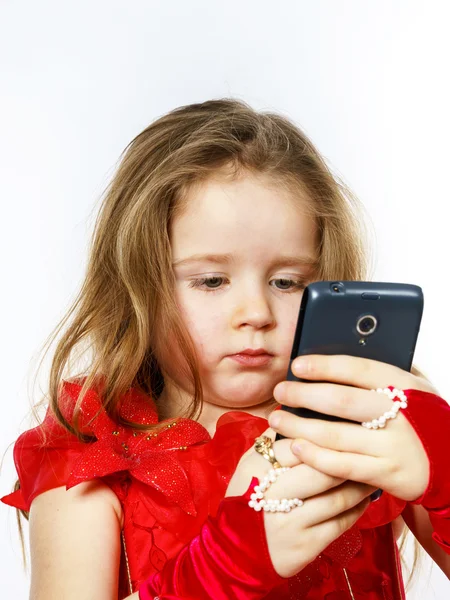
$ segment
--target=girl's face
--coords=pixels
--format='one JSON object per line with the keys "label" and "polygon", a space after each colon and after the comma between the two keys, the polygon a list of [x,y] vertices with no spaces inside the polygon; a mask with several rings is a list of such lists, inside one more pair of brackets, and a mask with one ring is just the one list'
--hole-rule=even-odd
{"label": "girl's face", "polygon": [[[176,281],[176,296],[183,318],[197,351],[205,402],[221,407],[241,409],[254,407],[271,399],[274,386],[286,376],[299,307],[304,285],[313,278],[316,261],[317,232],[313,219],[302,212],[305,201],[300,198],[293,199],[284,189],[275,186],[266,178],[247,175],[235,181],[210,180],[190,193],[186,208],[174,219],[171,230],[173,265]],[[171,368],[172,385],[182,392],[188,388],[180,377],[174,376]]]}

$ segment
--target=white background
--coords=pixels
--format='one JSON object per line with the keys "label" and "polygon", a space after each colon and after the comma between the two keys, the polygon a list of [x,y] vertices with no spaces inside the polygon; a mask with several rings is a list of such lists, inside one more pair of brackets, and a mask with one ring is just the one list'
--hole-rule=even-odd
{"label": "white background", "polygon": [[[30,384],[39,348],[73,298],[82,279],[89,236],[98,201],[122,151],[128,142],[155,118],[180,105],[228,96],[244,99],[257,109],[273,109],[294,119],[366,205],[377,235],[375,280],[417,283],[425,290],[425,311],[415,361],[431,377],[443,396],[450,398],[448,337],[450,332],[448,168],[450,131],[448,74],[450,43],[448,33],[450,10],[447,2],[402,0],[243,1],[155,1],[79,0],[75,2],[2,0],[0,4],[0,157],[2,321],[0,454],[6,453],[1,474],[0,495],[8,493],[15,478],[10,443],[29,425],[28,404],[41,396]],[[2,598],[27,599],[29,580],[22,570],[14,510],[0,504],[0,582]],[[436,566],[429,580],[427,561],[418,583],[408,598],[426,600],[449,598],[450,584]]]}

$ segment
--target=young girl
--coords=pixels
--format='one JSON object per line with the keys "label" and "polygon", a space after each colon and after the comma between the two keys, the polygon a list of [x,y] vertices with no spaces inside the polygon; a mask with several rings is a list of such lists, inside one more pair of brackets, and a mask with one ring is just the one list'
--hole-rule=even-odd
{"label": "young girl", "polygon": [[[15,492],[1,499],[29,515],[32,569],[31,598],[100,599],[328,600],[405,598],[396,539],[403,519],[434,561],[450,576],[450,484],[447,433],[450,429],[450,409],[425,379],[385,364],[343,356],[312,356],[294,361],[293,373],[312,382],[284,382],[303,286],[314,280],[367,278],[357,206],[349,191],[332,176],[316,149],[300,130],[282,115],[257,113],[242,101],[220,100],[182,107],[155,121],[132,141],[107,192],[96,227],[86,278],[76,302],[61,325],[66,327],[54,354],[49,385],[49,404],[44,422],[19,436],[13,453],[19,477]],[[307,420],[276,409],[280,403],[311,408],[350,419],[356,423]],[[88,365],[68,373],[74,355]],[[385,492],[372,504],[369,496],[379,487]],[[286,438],[274,442],[276,431]]]}

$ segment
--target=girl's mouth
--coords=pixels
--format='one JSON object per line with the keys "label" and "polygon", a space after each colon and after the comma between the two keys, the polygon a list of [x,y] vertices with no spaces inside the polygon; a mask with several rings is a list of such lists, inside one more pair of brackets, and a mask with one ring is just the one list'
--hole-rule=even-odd
{"label": "girl's mouth", "polygon": [[254,367],[264,366],[268,364],[274,356],[263,349],[246,349],[241,352],[227,356],[236,362],[245,366]]}

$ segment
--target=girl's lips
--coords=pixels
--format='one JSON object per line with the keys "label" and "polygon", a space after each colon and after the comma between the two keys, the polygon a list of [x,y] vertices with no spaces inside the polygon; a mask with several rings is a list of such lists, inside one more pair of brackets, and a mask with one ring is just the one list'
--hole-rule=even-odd
{"label": "girl's lips", "polygon": [[267,365],[273,357],[273,355],[264,353],[262,354],[253,355],[244,353],[240,354],[229,355],[229,358],[245,366],[255,367]]}

